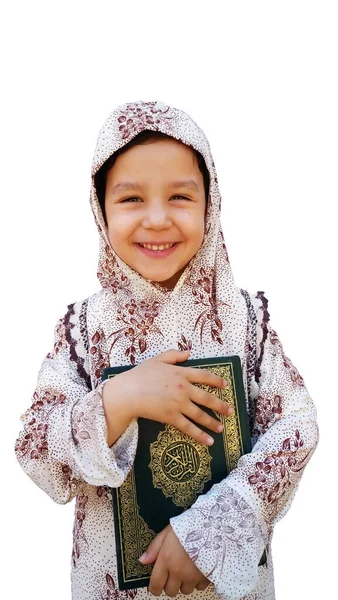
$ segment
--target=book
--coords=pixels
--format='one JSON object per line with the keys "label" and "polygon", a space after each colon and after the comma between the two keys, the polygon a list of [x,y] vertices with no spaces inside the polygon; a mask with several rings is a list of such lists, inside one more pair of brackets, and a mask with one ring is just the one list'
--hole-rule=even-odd
{"label": "book", "polygon": [[[214,439],[214,444],[209,447],[201,444],[172,426],[143,418],[138,419],[139,434],[135,460],[125,481],[119,488],[110,488],[112,494],[118,571],[119,589],[124,590],[147,586],[151,575],[152,565],[141,565],[139,558],[157,534],[167,526],[171,517],[177,516],[192,505],[200,494],[206,494],[213,485],[223,480],[231,470],[235,468],[241,456],[252,451],[241,365],[239,356],[227,356],[213,358],[189,360],[178,365],[206,369],[215,373],[227,381],[227,387],[221,389],[204,385],[198,385],[230,404],[234,411],[228,417],[201,406],[208,413],[222,422],[224,428],[222,433],[211,432],[198,424],[200,428],[209,433]],[[109,367],[103,370],[102,380],[113,377],[120,373],[135,367],[130,365],[122,367]]]}

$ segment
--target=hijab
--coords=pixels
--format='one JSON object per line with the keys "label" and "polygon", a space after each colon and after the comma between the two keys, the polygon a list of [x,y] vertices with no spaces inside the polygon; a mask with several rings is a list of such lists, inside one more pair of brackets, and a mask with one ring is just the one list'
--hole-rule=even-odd
{"label": "hijab", "polygon": [[[190,350],[190,359],[232,355],[240,355],[244,372],[246,368],[245,358],[248,347],[248,316],[246,294],[236,286],[231,269],[220,221],[221,199],[215,167],[208,141],[199,126],[185,112],[158,102],[136,102],[120,106],[109,115],[99,134],[92,164],[92,178],[90,202],[100,238],[98,277],[101,284],[100,302],[95,302],[91,307],[91,317],[88,321],[95,387],[104,366],[134,365],[170,349]],[[115,252],[111,244],[95,185],[95,177],[101,167],[111,156],[144,130],[161,132],[191,147],[202,155],[210,176],[209,196],[207,204],[204,239],[197,253],[191,260],[173,289],[169,290],[144,278],[123,261]],[[100,345],[100,351],[94,351]]]}

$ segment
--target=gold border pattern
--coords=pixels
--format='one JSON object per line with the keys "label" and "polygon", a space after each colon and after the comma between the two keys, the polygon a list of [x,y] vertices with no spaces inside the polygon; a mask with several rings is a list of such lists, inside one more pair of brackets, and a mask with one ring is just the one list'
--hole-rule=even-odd
{"label": "gold border pattern", "polygon": [[136,489],[134,474],[134,469],[132,469],[121,487],[117,489],[118,511],[118,516],[120,531],[120,538],[122,547],[121,558],[123,577],[124,581],[129,581],[143,579],[151,574],[152,565],[143,565],[138,561],[141,554],[145,551],[156,534],[148,528],[146,523],[139,513],[139,507],[137,502]]}

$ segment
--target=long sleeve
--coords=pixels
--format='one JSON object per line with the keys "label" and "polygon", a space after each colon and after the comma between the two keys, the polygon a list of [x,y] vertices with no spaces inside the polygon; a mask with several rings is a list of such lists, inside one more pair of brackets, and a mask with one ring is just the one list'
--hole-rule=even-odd
{"label": "long sleeve", "polygon": [[113,446],[109,447],[107,443],[107,426],[102,401],[103,382],[91,391],[88,356],[85,340],[86,316],[87,301],[69,305],[66,315],[59,320],[55,328],[55,341],[53,351],[46,356],[39,371],[37,384],[33,397],[33,403],[21,418],[23,427],[16,442],[15,450],[18,461],[28,476],[56,502],[62,504],[67,503],[77,494],[84,482],[96,486],[119,487],[126,478],[134,459],[137,442],[137,421],[133,421]]}
{"label": "long sleeve", "polygon": [[257,354],[255,378],[250,382],[252,395],[255,400],[255,416],[252,433],[254,444],[252,452],[242,457],[237,466],[221,483],[213,486],[209,493],[200,496],[193,506],[176,518],[171,519],[171,524],[182,545],[200,570],[213,582],[217,594],[224,599],[238,599],[256,589],[259,575],[259,563],[264,551],[269,545],[274,525],[288,511],[304,470],[318,443],[318,429],[316,419],[316,411],[300,374],[284,353],[282,345],[276,333],[270,326],[266,300],[260,292],[252,301],[257,316]]}

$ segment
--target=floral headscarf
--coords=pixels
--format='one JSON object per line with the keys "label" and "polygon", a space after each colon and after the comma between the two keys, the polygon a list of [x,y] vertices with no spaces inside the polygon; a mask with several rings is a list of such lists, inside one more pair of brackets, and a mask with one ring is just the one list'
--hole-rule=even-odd
{"label": "floral headscarf", "polygon": [[[243,358],[247,331],[247,311],[245,299],[234,283],[220,222],[221,198],[214,164],[207,139],[202,131],[186,113],[157,102],[139,102],[120,107],[111,114],[100,131],[93,162],[92,173],[91,205],[100,235],[100,252],[98,276],[102,286],[106,292],[105,336],[109,344],[108,350],[111,364],[136,364],[144,359],[170,348],[191,349],[191,358],[236,354]],[[95,175],[108,158],[144,130],[158,131],[171,136],[201,153],[210,174],[210,188],[205,225],[205,234],[203,244],[184,272],[174,289],[170,291],[146,280],[122,261],[116,254],[111,246],[95,188]]]}

